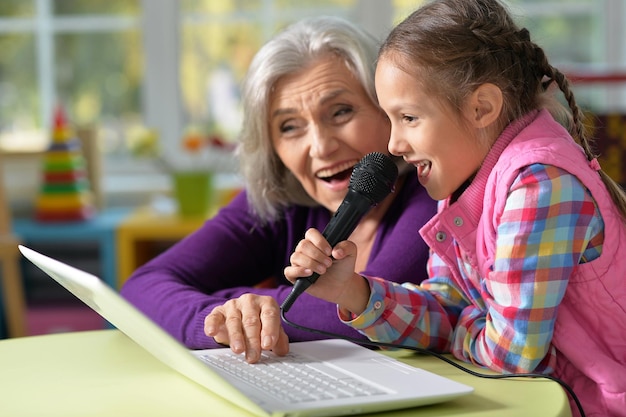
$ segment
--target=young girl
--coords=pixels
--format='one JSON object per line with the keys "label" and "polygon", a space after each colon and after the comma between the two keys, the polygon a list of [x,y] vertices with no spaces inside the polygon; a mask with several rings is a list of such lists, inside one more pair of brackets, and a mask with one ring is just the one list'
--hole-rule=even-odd
{"label": "young girl", "polygon": [[[392,31],[381,48],[376,74],[376,89],[381,105],[393,123],[389,150],[416,167],[419,180],[433,198],[440,200],[438,214],[419,231],[432,250],[428,266],[429,279],[420,285],[396,283],[379,278],[354,274],[355,245],[345,240],[332,249],[318,230],[310,229],[297,247],[284,274],[292,282],[315,271],[322,276],[307,292],[337,304],[340,318],[373,340],[416,346],[440,352],[450,352],[459,359],[504,373],[549,373],[572,386],[587,416],[626,416],[626,195],[600,168],[586,136],[581,114],[565,76],[549,64],[543,50],[531,41],[527,29],[519,29],[498,0],[444,0],[431,2],[414,12]],[[571,114],[548,94],[548,86],[556,85],[566,98]],[[579,414],[573,401],[572,413]]]}

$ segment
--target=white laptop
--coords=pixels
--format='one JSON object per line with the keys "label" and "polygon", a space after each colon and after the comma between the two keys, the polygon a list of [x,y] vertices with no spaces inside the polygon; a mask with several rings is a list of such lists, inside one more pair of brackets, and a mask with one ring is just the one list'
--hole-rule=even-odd
{"label": "white laptop", "polygon": [[[279,357],[267,352],[258,364],[247,364],[241,355],[235,355],[228,349],[189,350],[177,341],[97,277],[46,256],[24,246],[18,246],[23,255],[117,328],[165,364],[225,399],[259,416],[334,416],[385,411],[443,402],[472,392],[473,388],[401,362],[348,341],[339,339],[291,343],[289,356]],[[297,387],[297,383],[310,377],[312,381],[303,388]],[[298,374],[298,368],[306,369],[309,377]],[[282,374],[285,381],[271,382]],[[254,385],[255,380],[262,382]]]}

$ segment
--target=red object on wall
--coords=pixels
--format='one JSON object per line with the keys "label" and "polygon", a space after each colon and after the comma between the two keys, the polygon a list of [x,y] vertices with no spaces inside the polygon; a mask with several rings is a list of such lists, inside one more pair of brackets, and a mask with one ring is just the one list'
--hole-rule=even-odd
{"label": "red object on wall", "polygon": [[614,114],[592,115],[588,117],[587,123],[593,130],[592,136],[595,141],[595,150],[598,155],[598,160],[603,171],[622,186],[626,187],[626,115],[615,113]]}
{"label": "red object on wall", "polygon": [[[591,130],[591,136],[594,140],[595,148],[602,170],[622,186],[626,188],[626,113],[608,112],[604,114],[589,114],[586,120],[586,124]],[[583,85],[596,84],[605,85],[609,88],[613,88],[614,84],[626,84],[626,72],[605,70],[603,71],[578,71],[567,72],[566,76],[573,85]]]}

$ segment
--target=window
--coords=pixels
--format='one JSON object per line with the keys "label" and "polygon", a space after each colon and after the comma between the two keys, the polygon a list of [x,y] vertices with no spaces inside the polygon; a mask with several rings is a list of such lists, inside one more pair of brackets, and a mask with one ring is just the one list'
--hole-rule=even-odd
{"label": "window", "polygon": [[[529,29],[533,40],[545,50],[551,63],[569,76],[574,83],[574,90],[580,105],[584,108],[595,112],[626,111],[626,45],[622,40],[626,38],[626,2],[618,0],[504,0],[520,25]],[[408,15],[415,7],[411,0],[394,0],[395,10],[395,22]],[[609,81],[603,82],[602,77]]]}
{"label": "window", "polygon": [[[626,17],[626,5],[621,0],[555,0],[549,1],[527,0],[508,0],[520,18],[520,23],[528,27],[535,41],[545,49],[552,64],[570,76],[579,105],[588,110],[598,113],[613,111],[626,111],[626,68],[626,54],[622,40],[626,35],[624,24]],[[613,73],[622,73],[622,83],[608,82],[589,82],[589,76],[610,78]]]}
{"label": "window", "polygon": [[205,129],[218,129],[231,138],[237,134],[241,122],[238,98],[238,86],[253,56],[266,40],[284,26],[306,16],[323,14],[342,15],[347,18],[356,1],[352,0],[300,1],[239,1],[235,2],[184,0],[180,2],[181,12],[181,71],[180,75],[183,101],[184,121],[186,125],[197,125]]}
{"label": "window", "polygon": [[[191,126],[207,130],[218,128],[231,139],[237,134],[241,115],[238,100],[238,86],[252,56],[265,41],[280,28],[304,16],[326,14],[343,16],[360,24],[382,39],[388,30],[420,4],[419,0],[8,0],[0,2],[0,148],[7,150],[45,149],[49,140],[49,128],[55,103],[63,103],[74,125],[97,125],[105,163],[105,190],[131,192],[169,187],[149,159],[137,159],[132,152],[135,148],[134,132],[145,127],[159,131],[160,151],[171,156],[180,152],[180,136]],[[622,0],[506,0],[522,24],[530,28],[534,40],[544,47],[554,65],[571,74],[626,72],[626,24],[626,6]],[[614,89],[602,84],[576,85],[576,92],[582,105],[595,111],[626,108],[625,81]],[[126,181],[128,172],[134,174],[133,181]]]}
{"label": "window", "polygon": [[104,127],[106,151],[113,154],[123,152],[123,133],[127,125],[141,119],[140,93],[143,76],[143,61],[139,21],[139,0],[100,0],[87,2],[78,0],[33,0],[27,1],[11,0],[2,2],[0,10],[0,144],[4,149],[29,150],[44,150],[49,141],[46,127],[50,125],[55,105],[62,105],[75,124],[81,126],[100,124]]}

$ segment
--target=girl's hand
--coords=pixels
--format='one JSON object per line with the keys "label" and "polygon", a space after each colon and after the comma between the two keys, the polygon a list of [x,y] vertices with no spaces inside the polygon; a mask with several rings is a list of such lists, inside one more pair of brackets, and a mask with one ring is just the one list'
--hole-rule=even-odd
{"label": "girl's hand", "polygon": [[214,338],[217,343],[228,345],[234,353],[245,353],[246,360],[250,363],[255,363],[260,359],[262,350],[271,350],[278,355],[282,356],[287,354],[289,350],[289,339],[282,326],[279,307],[274,297],[251,294],[243,294],[238,298],[229,300],[222,305],[214,308],[204,321],[204,330],[206,335]]}
{"label": "girl's hand", "polygon": [[365,279],[354,271],[356,262],[357,248],[353,241],[340,241],[333,249],[319,230],[309,229],[305,234],[305,238],[299,242],[290,258],[291,265],[284,269],[285,277],[293,283],[299,278],[308,277],[315,272],[319,274],[319,278],[314,284],[307,288],[306,292],[314,296],[339,305],[341,310],[346,310],[357,315],[363,312],[369,300],[370,294],[369,284]]}

